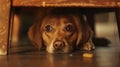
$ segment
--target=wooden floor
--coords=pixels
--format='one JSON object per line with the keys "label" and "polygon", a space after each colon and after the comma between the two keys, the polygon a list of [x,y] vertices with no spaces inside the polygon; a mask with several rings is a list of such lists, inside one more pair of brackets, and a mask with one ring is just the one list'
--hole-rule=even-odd
{"label": "wooden floor", "polygon": [[97,47],[95,51],[87,52],[78,51],[68,54],[49,54],[45,52],[34,51],[30,51],[21,53],[14,53],[7,56],[0,56],[0,67],[120,67],[120,49],[117,47]]}

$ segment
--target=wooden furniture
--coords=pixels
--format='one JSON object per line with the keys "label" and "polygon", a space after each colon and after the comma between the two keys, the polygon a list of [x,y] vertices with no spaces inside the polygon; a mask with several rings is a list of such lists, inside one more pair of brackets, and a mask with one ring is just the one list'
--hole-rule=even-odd
{"label": "wooden furniture", "polygon": [[[118,0],[0,0],[0,55],[6,55],[8,54],[10,38],[9,39],[10,32],[9,34],[10,28],[9,29],[10,25],[10,20],[11,12],[11,8],[16,7],[22,7],[20,6],[25,7],[29,6],[32,7],[30,6],[34,7],[32,6],[37,7],[89,7],[104,8],[115,8],[117,21],[119,33],[120,35],[120,1]],[[88,20],[89,18],[89,13],[88,15]]]}

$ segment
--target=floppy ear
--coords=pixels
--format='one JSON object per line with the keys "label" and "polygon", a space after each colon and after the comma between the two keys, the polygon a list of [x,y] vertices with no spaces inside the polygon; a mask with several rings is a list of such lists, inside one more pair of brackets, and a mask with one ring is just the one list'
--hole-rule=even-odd
{"label": "floppy ear", "polygon": [[36,23],[32,25],[29,30],[28,35],[29,38],[33,44],[34,45],[39,49],[42,47],[42,37],[41,36],[40,25],[41,27],[40,23]]}
{"label": "floppy ear", "polygon": [[91,29],[85,21],[84,17],[82,16],[81,15],[79,19],[81,20],[79,21],[77,27],[78,25],[77,29],[78,27],[78,35],[77,42],[77,46],[82,46],[82,44],[84,44],[90,41],[91,38],[93,33]]}
{"label": "floppy ear", "polygon": [[81,43],[83,44],[90,41],[92,37],[93,33],[93,32],[86,22],[83,22],[82,27],[82,36]]}

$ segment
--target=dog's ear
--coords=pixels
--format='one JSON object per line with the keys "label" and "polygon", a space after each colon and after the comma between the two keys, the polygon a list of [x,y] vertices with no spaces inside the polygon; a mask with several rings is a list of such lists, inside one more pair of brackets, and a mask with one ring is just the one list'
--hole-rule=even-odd
{"label": "dog's ear", "polygon": [[77,46],[79,45],[83,46],[81,45],[84,44],[88,42],[92,37],[93,32],[92,31],[88,24],[86,22],[84,17],[82,16],[80,16],[80,22],[79,20],[77,27],[78,25],[77,29],[78,27],[78,36],[76,44]]}
{"label": "dog's ear", "polygon": [[29,30],[28,35],[28,36],[34,46],[35,45],[39,50],[42,46],[42,40],[40,28],[40,23],[36,23],[32,25]]}
{"label": "dog's ear", "polygon": [[82,35],[81,44],[83,44],[89,42],[92,38],[93,32],[86,22],[85,22],[82,28]]}

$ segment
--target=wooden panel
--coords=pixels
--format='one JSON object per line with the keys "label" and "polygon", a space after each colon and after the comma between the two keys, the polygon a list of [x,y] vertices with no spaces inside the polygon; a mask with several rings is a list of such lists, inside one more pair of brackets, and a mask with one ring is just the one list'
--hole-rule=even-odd
{"label": "wooden panel", "polygon": [[8,45],[7,46],[8,42],[8,34],[9,20],[10,6],[10,0],[0,0],[0,55],[6,55],[7,53],[7,47]]}
{"label": "wooden panel", "polygon": [[79,7],[77,6],[81,7],[79,6],[84,7],[120,7],[120,1],[118,0],[13,0],[13,6],[43,6],[43,7],[47,6],[51,6],[54,7],[52,6],[59,7],[63,7],[65,6],[70,7],[68,6],[72,7],[70,6]]}

